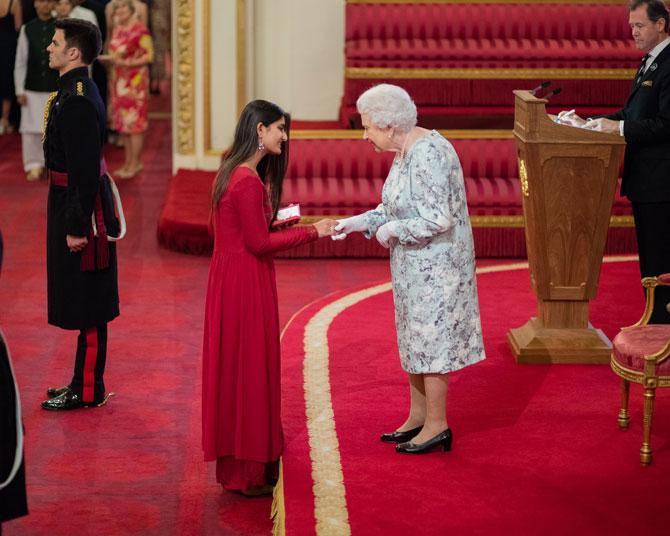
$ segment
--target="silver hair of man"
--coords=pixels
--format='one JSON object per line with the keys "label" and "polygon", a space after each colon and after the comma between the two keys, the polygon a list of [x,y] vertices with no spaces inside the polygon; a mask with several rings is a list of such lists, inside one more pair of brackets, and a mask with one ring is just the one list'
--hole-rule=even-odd
{"label": "silver hair of man", "polygon": [[417,123],[417,111],[416,106],[408,93],[401,87],[389,84],[379,84],[367,90],[359,96],[356,103],[357,111],[361,114],[366,114],[374,125],[380,128],[392,127],[402,132],[409,132]]}

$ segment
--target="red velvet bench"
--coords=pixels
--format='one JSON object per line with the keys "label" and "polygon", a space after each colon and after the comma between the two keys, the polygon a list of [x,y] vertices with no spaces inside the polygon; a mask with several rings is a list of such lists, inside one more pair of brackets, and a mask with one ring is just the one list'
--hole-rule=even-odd
{"label": "red velvet bench", "polygon": [[510,128],[513,111],[512,89],[533,89],[543,80],[553,80],[553,88],[562,87],[562,92],[551,100],[556,109],[577,107],[584,116],[606,113],[623,105],[642,54],[635,48],[628,25],[628,11],[625,2],[617,1],[579,4],[575,1],[499,3],[385,3],[381,1],[373,3],[350,0],[346,7],[345,32],[345,86],[341,110],[342,126],[358,127],[360,120],[354,111],[357,96],[372,85],[383,82],[395,83],[407,89],[416,101],[422,126],[447,128],[480,127]]}
{"label": "red velvet bench", "polygon": [[[292,139],[290,149],[290,162],[283,192],[283,204],[300,203],[304,224],[326,216],[339,217],[357,214],[375,207],[380,201],[382,187],[393,157],[391,153],[375,153],[369,143],[353,138],[361,135],[355,131],[331,131],[322,139]],[[515,144],[509,131],[469,132],[446,132],[459,155],[463,169],[477,257],[524,257],[526,253]],[[202,255],[211,251],[211,239],[208,234],[209,195],[214,172],[182,172],[174,177],[158,227],[159,240],[165,247]],[[282,253],[283,257],[383,257],[389,253],[374,240],[368,240],[355,233],[343,241],[322,240]],[[612,211],[614,224],[610,229],[606,252],[611,254],[636,252],[629,202],[617,195]]]}

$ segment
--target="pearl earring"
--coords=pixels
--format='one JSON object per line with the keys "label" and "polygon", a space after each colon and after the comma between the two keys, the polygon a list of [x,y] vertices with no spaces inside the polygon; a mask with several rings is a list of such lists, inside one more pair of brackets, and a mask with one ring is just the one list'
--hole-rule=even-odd
{"label": "pearl earring", "polygon": [[266,148],[265,147],[261,138],[259,136],[258,143],[258,151],[262,151]]}

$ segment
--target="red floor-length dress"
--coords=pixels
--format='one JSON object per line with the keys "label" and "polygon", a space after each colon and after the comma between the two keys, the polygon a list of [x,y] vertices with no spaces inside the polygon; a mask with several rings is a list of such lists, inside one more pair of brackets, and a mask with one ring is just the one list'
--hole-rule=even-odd
{"label": "red floor-length dress", "polygon": [[277,463],[283,448],[283,439],[280,418],[280,353],[278,308],[273,253],[315,240],[319,235],[313,226],[299,227],[273,232],[268,231],[271,209],[266,189],[258,176],[250,169],[240,166],[233,171],[227,188],[213,214],[215,245],[209,273],[206,301],[203,353],[203,447],[206,461],[217,460],[217,480],[228,490],[243,490],[271,482],[276,476]]}

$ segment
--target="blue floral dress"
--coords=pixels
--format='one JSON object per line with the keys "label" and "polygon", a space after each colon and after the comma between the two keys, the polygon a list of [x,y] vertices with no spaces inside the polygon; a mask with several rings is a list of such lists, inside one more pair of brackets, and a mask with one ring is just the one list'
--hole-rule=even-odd
{"label": "blue floral dress", "polygon": [[476,285],[474,247],[466,200],[462,168],[453,146],[435,130],[417,141],[403,159],[396,157],[383,187],[381,205],[365,214],[368,238],[373,237],[380,225],[395,220],[399,237],[391,240],[390,258],[398,344],[403,370],[413,374],[452,372],[485,359]]}

